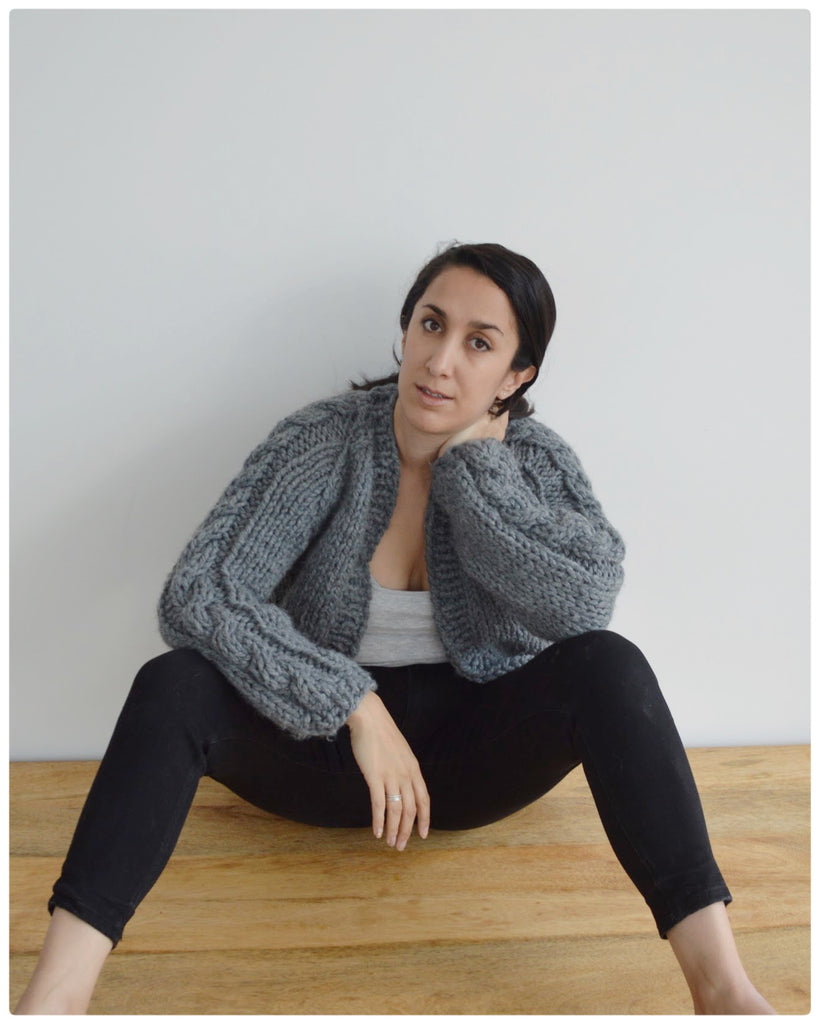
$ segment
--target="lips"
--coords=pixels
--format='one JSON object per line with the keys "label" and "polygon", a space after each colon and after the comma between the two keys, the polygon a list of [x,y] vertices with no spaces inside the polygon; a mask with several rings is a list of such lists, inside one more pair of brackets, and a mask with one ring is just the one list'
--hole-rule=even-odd
{"label": "lips", "polygon": [[446,401],[451,399],[451,396],[442,393],[425,386],[417,385],[417,388],[421,394],[430,400],[437,401]]}

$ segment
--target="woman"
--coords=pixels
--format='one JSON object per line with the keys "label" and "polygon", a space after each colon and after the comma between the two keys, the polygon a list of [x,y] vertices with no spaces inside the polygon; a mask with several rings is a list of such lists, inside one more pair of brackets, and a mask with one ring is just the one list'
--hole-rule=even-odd
{"label": "woman", "polygon": [[739,961],[724,905],[732,899],[714,861],[687,758],[649,665],[634,645],[606,629],[622,579],[623,541],[607,521],[574,454],[555,433],[531,419],[523,394],[536,378],[556,317],[550,287],[534,263],[496,244],[452,246],[423,267],[400,312],[402,357],[398,375],[310,406],[283,421],[255,451],[187,546],[165,585],[160,604],[161,633],[173,650],[149,662],[138,674],[92,788],[49,906],[53,914],[40,961],[17,1012],[84,1012],[103,961],[170,856],[201,775],[210,775],[264,810],[316,825],[371,826],[376,837],[403,851],[413,830],[472,828],[497,820],[538,798],[581,762],[610,841],[680,962],[698,1012],[774,1012],[751,985]]}

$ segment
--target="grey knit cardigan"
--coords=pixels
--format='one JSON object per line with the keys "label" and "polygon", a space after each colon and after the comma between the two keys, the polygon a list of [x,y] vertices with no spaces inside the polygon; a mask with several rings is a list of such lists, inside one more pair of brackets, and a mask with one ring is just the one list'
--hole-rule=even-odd
{"label": "grey knit cardigan", "polygon": [[[297,738],[334,735],[367,691],[377,688],[370,674],[354,661],[366,624],[371,593],[369,561],[391,518],[398,491],[399,459],[392,421],[397,385],[386,385],[317,402],[284,419],[254,451],[185,548],[165,584],[159,605],[160,633],[171,647],[193,647],[216,665],[253,707]],[[604,516],[576,456],[558,434],[530,418],[510,421],[504,442],[487,438],[455,446],[434,462],[426,520],[426,559],[435,622],[452,666],[464,676],[481,684],[519,667],[556,640],[607,625],[622,581],[623,541]]]}

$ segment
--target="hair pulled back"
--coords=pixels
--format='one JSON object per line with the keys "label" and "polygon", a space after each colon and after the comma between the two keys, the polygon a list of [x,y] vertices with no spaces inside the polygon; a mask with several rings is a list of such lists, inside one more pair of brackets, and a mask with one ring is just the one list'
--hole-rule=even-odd
{"label": "hair pulled back", "polygon": [[[556,310],[553,294],[547,280],[535,263],[497,243],[458,244],[454,243],[432,258],[419,272],[405,299],[400,314],[399,321],[403,334],[408,328],[417,302],[435,278],[447,268],[455,266],[470,268],[492,280],[507,296],[515,316],[519,341],[518,349],[511,364],[512,370],[523,370],[534,365],[536,372],[532,380],[524,383],[511,395],[495,404],[492,411],[496,416],[508,411],[511,418],[522,418],[532,414],[532,407],[523,395],[537,377],[555,326]],[[398,374],[352,386],[357,389],[365,389],[397,380]]]}

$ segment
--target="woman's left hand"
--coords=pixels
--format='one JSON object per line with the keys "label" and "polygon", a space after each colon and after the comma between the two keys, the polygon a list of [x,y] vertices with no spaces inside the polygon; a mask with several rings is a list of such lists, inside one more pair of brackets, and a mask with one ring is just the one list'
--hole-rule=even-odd
{"label": "woman's left hand", "polygon": [[448,449],[466,441],[485,438],[494,438],[500,441],[504,440],[509,419],[509,412],[504,412],[499,416],[495,417],[487,413],[474,423],[451,436],[439,449],[437,457],[441,457]]}

